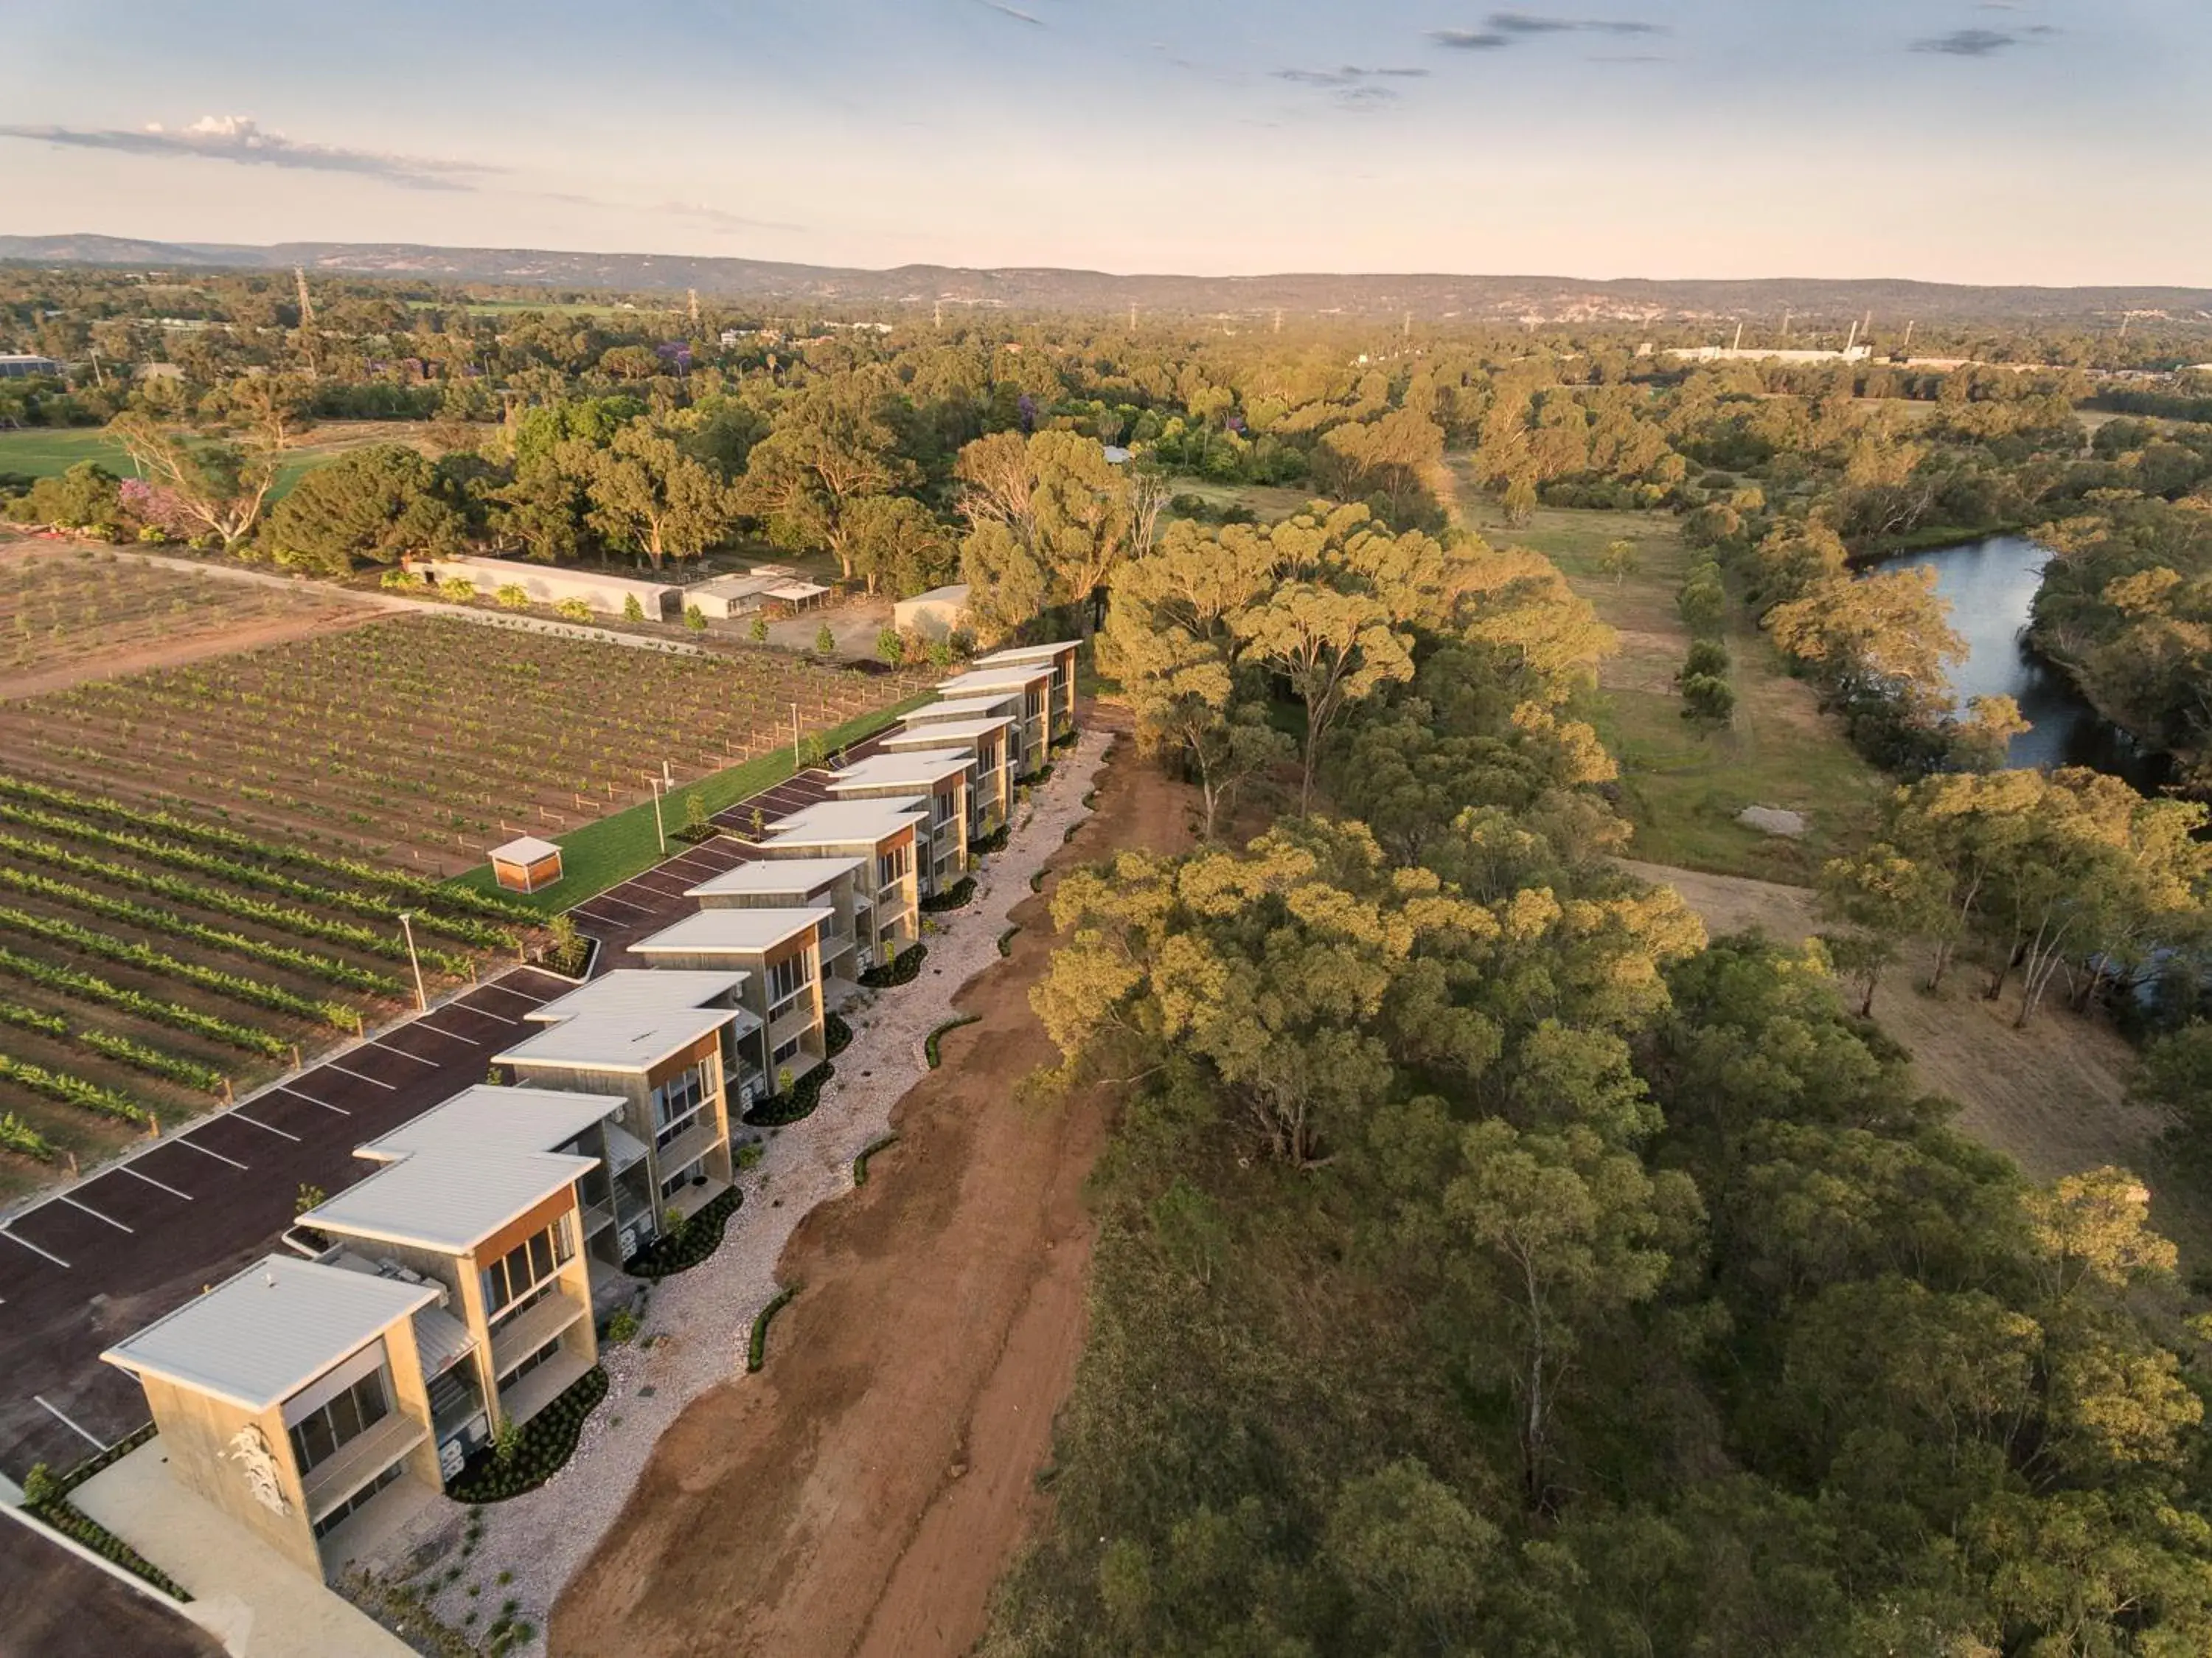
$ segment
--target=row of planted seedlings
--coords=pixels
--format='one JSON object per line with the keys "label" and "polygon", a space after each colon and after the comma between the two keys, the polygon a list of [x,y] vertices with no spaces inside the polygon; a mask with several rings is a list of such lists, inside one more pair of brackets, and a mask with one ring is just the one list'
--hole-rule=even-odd
{"label": "row of planted seedlings", "polygon": [[[267,1027],[269,1015],[331,1032],[358,1032],[364,1021],[357,997],[393,1004],[407,993],[400,913],[416,917],[420,961],[431,976],[474,974],[476,952],[514,948],[528,912],[496,895],[456,891],[398,872],[320,855],[0,775],[0,1020],[13,1039],[0,1079],[15,1091],[129,1124],[150,1125],[155,1113],[143,1088],[151,1078],[163,1097],[228,1095],[237,1069],[262,1070],[299,1052],[289,1031]],[[16,1113],[0,1113],[0,1149],[50,1161],[55,1148]]]}

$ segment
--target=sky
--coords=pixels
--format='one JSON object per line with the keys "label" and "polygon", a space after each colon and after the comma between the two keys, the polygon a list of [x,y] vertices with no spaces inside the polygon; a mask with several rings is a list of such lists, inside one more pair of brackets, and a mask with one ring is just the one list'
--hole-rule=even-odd
{"label": "sky", "polygon": [[1321,271],[1673,277],[1904,277],[1969,283],[2212,284],[2212,7],[2203,0],[1604,0],[1513,8],[1426,0],[4,0],[10,68],[0,101],[0,234],[86,232],[197,242],[390,241],[721,255],[878,267],[915,262],[1225,274]]}

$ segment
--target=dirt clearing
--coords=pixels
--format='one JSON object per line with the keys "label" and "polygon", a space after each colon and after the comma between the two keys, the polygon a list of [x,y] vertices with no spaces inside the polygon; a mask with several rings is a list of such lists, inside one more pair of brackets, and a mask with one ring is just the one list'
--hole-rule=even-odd
{"label": "dirt clearing", "polygon": [[[1981,971],[1969,962],[1954,967],[1937,997],[1920,991],[1930,965],[1924,953],[1914,950],[1886,973],[1873,1009],[1880,1027],[1911,1051],[1920,1084],[1961,1103],[1957,1128],[2013,1158],[2030,1179],[2043,1181],[2108,1164],[2130,1168],[2152,1186],[2154,1222],[2183,1252],[2185,1269],[2212,1264],[2212,1211],[2184,1182],[2162,1179],[2165,1162],[2153,1143],[2162,1126],[2154,1116],[2129,1105],[2125,1089],[2136,1062],[2131,1046],[2106,1026],[2048,999],[2025,1029],[2013,1026],[2019,1007],[2016,989],[1990,1003],[1979,994]],[[1804,888],[1631,862],[1625,866],[1649,881],[1674,887],[1715,935],[1756,926],[1779,941],[1798,943],[1820,929],[1812,893]]]}
{"label": "dirt clearing", "polygon": [[[977,978],[957,1000],[980,1021],[943,1039],[944,1065],[907,1094],[895,1116],[900,1139],[871,1161],[868,1184],[803,1222],[780,1263],[778,1277],[802,1291],[775,1320],[765,1372],[704,1394],[662,1438],[623,1515],[555,1606],[548,1636],[553,1654],[822,1655],[963,1654],[984,1631],[989,1592],[1042,1504],[1033,1485],[1085,1338],[1085,1295],[1091,1232],[1081,1188],[1106,1136],[1109,1101],[1096,1091],[1042,1103],[1018,1098],[1023,1076],[1056,1058],[1027,1003],[1052,948],[1044,897],[1015,911],[1027,924],[1008,961]],[[1188,800],[1122,747],[1098,791],[1097,813],[1057,862],[1089,860],[1121,847],[1180,848],[1188,843]]]}

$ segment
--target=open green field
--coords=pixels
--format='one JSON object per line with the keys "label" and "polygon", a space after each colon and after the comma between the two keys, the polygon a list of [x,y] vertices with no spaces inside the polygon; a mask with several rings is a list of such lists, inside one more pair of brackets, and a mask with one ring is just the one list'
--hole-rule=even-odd
{"label": "open green field", "polygon": [[[133,476],[133,466],[122,445],[101,428],[28,428],[0,433],[0,477],[14,475],[34,478],[58,476],[80,461],[93,460],[121,477]],[[378,442],[411,442],[421,434],[419,422],[332,422],[317,427],[280,463],[271,499],[281,497],[306,473],[349,449]]]}
{"label": "open green field", "polygon": [[[1455,469],[1459,521],[1495,543],[1525,546],[1548,556],[1620,637],[1620,651],[1602,665],[1593,722],[1621,765],[1622,808],[1636,827],[1632,856],[1654,863],[1800,884],[1809,881],[1823,861],[1855,840],[1887,785],[1850,747],[1837,723],[1819,710],[1810,688],[1789,675],[1765,637],[1738,616],[1729,640],[1738,701],[1730,728],[1704,735],[1683,720],[1673,680],[1689,643],[1674,603],[1688,558],[1674,519],[1663,513],[1539,509],[1528,526],[1510,527],[1497,504]],[[1769,836],[1735,822],[1736,813],[1753,804],[1804,813],[1809,831],[1800,841]],[[1638,549],[1639,570],[1619,583],[1598,568],[1603,549],[1613,539],[1629,539]]]}

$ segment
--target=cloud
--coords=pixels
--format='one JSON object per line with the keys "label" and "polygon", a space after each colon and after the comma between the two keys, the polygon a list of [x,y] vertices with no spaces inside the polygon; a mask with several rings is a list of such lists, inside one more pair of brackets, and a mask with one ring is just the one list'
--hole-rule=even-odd
{"label": "cloud", "polygon": [[1628,37],[1658,36],[1670,33],[1667,26],[1637,20],[1564,17],[1506,9],[1489,15],[1482,29],[1443,28],[1429,31],[1426,38],[1440,46],[1471,51],[1504,49],[1521,41],[1553,34],[1589,33]]}
{"label": "cloud", "polygon": [[704,204],[671,203],[663,204],[659,210],[671,215],[686,217],[706,228],[730,231],[804,232],[808,227],[793,222],[757,219]]}
{"label": "cloud", "polygon": [[2034,24],[2014,29],[1962,28],[1944,35],[1912,41],[1911,48],[1914,52],[1977,58],[1991,57],[2025,41],[2055,34],[2057,31],[2050,25]]}
{"label": "cloud", "polygon": [[1426,69],[1392,67],[1367,68],[1348,65],[1329,70],[1287,69],[1273,71],[1273,77],[1299,84],[1334,88],[1355,86],[1375,78],[1419,78],[1430,75]]}
{"label": "cloud", "polygon": [[465,191],[477,187],[462,176],[500,170],[475,164],[295,142],[280,132],[263,129],[249,116],[209,116],[173,131],[155,123],[141,129],[83,129],[50,125],[0,125],[0,137],[161,157],[190,157],[293,169],[351,174],[416,190]]}
{"label": "cloud", "polygon": [[1048,27],[1042,18],[1007,3],[1003,0],[977,0],[977,3],[1018,21],[1037,27]]}
{"label": "cloud", "polygon": [[1660,35],[1669,32],[1665,26],[1637,20],[1556,17],[1516,11],[1501,11],[1492,14],[1486,21],[1489,29],[1510,35],[1534,35],[1573,32],[1600,33],[1627,36]]}

